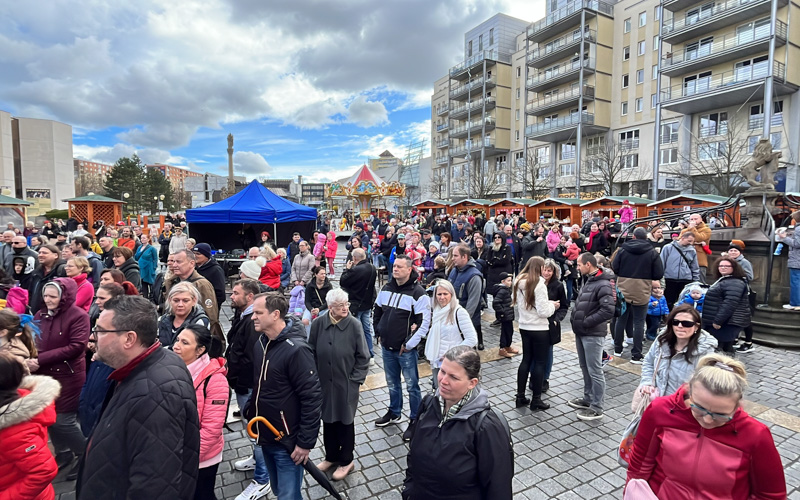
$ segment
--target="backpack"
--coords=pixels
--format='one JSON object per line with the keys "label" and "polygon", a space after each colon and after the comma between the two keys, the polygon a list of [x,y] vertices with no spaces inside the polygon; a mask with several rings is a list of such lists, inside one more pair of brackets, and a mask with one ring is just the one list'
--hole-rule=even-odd
{"label": "backpack", "polygon": [[26,289],[19,287],[11,287],[8,291],[5,301],[5,307],[11,308],[13,310],[18,314],[24,314],[29,313],[29,295]]}
{"label": "backpack", "polygon": [[615,306],[614,317],[619,317],[623,316],[626,312],[627,308],[627,304],[623,293],[618,286],[615,285],[615,289],[616,293],[615,298]]}

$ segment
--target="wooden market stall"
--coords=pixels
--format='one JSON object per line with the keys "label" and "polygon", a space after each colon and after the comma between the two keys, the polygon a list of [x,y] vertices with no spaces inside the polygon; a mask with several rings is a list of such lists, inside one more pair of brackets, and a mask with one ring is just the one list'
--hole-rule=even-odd
{"label": "wooden market stall", "polygon": [[608,217],[612,219],[619,218],[618,213],[622,206],[624,200],[628,200],[635,213],[635,218],[647,217],[649,208],[648,206],[653,200],[638,197],[628,196],[605,196],[597,199],[584,202],[581,206],[582,211],[599,212],[601,217]]}
{"label": "wooden market stall", "polygon": [[[653,202],[648,205],[648,215],[664,215],[679,212],[714,207],[728,201],[727,197],[717,195],[697,194],[681,194],[666,199]],[[739,226],[740,224],[740,213],[737,207],[732,207],[725,211],[725,224]],[[716,214],[709,211],[709,215],[721,216],[721,214]]]}
{"label": "wooden market stall", "polygon": [[450,211],[456,215],[473,213],[482,211],[488,214],[489,210],[489,205],[493,202],[485,199],[465,199],[460,201],[449,204]]}
{"label": "wooden market stall", "polygon": [[33,204],[30,202],[4,195],[0,195],[0,220],[4,225],[8,222],[14,223],[15,227],[19,227],[24,228],[27,221],[27,208]]}
{"label": "wooden market stall", "polygon": [[105,226],[112,227],[119,221],[123,220],[122,209],[123,201],[99,195],[89,195],[85,196],[62,200],[68,203],[68,209],[69,217],[73,217],[80,221],[87,219],[89,223],[89,228],[84,228],[94,234],[95,232],[94,225],[98,220],[102,220],[105,224]]}
{"label": "wooden market stall", "polygon": [[534,202],[530,204],[531,216],[531,220],[537,221],[542,217],[548,219],[554,218],[563,221],[568,218],[571,224],[581,224],[581,205],[585,200],[573,198],[546,198],[546,199]]}
{"label": "wooden market stall", "polygon": [[533,212],[530,207],[530,204],[535,202],[536,200],[520,198],[508,198],[489,204],[489,208],[488,217],[494,217],[502,215],[512,216],[516,214],[521,215],[528,221],[532,220]]}
{"label": "wooden market stall", "polygon": [[414,205],[417,209],[423,212],[430,212],[434,214],[434,215],[446,213],[450,202],[446,201],[437,199],[427,199]]}

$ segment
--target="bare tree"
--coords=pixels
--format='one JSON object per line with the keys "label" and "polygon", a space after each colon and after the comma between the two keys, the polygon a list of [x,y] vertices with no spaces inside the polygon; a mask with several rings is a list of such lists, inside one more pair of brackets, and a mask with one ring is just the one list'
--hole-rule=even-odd
{"label": "bare tree", "polygon": [[431,172],[427,183],[423,189],[426,195],[438,199],[443,199],[447,193],[447,179],[446,168],[442,168],[440,169],[433,169]]}
{"label": "bare tree", "polygon": [[479,199],[486,199],[506,192],[507,183],[503,177],[505,173],[502,167],[499,168],[487,161],[482,167],[479,160],[471,160],[468,167],[470,170],[464,182],[465,187],[469,187],[468,194],[468,198]]}
{"label": "bare tree", "polygon": [[521,186],[523,195],[538,200],[548,197],[552,193],[553,173],[552,165],[548,162],[543,161],[537,156],[535,148],[529,147],[526,158],[521,158],[516,160],[518,163],[512,166],[512,180]]}
{"label": "bare tree", "polygon": [[79,197],[88,195],[89,192],[101,195],[105,194],[104,181],[105,180],[102,175],[98,174],[88,173],[81,171],[75,176],[75,195]]}
{"label": "bare tree", "polygon": [[642,168],[638,152],[638,139],[617,142],[607,137],[599,146],[589,147],[581,174],[581,185],[599,185],[608,197],[619,194],[619,184],[628,182],[637,179]]}

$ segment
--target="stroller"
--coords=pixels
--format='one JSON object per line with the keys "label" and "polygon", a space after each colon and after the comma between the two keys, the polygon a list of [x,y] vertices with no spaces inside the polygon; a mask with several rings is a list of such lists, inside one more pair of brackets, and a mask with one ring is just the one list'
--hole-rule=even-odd
{"label": "stroller", "polygon": [[686,296],[688,296],[693,288],[697,287],[702,288],[704,297],[709,288],[709,285],[698,281],[695,281],[688,284],[684,287],[680,293],[677,302],[672,306],[677,306],[683,303]]}

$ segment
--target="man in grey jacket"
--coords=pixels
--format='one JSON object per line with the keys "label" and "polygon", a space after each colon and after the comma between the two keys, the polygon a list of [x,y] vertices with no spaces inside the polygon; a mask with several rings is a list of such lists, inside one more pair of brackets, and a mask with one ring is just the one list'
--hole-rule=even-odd
{"label": "man in grey jacket", "polygon": [[454,267],[448,278],[455,290],[459,304],[467,310],[477,334],[478,338],[478,350],[484,349],[480,318],[483,286],[483,276],[471,255],[469,247],[462,242],[453,250],[453,259]]}
{"label": "man in grey jacket", "polygon": [[684,287],[691,282],[700,280],[700,270],[694,245],[695,235],[690,232],[684,232],[679,239],[664,247],[660,255],[664,268],[665,290],[664,295],[671,312]]}

